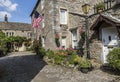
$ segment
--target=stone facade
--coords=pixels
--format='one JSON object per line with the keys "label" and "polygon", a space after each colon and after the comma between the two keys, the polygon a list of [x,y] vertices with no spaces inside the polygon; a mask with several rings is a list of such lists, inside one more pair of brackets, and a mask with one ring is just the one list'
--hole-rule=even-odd
{"label": "stone facade", "polygon": [[[90,10],[90,14],[93,14],[93,5],[100,2],[100,0],[96,1],[96,3],[92,3],[93,0],[86,1],[84,0],[48,0],[50,1],[46,0],[38,0],[38,1],[33,11],[31,14],[31,18],[33,19],[34,17],[34,13],[33,13],[34,11],[38,11],[41,15],[44,15],[44,21],[45,25],[42,29],[38,29],[40,34],[38,34],[38,35],[42,34],[46,39],[45,38],[45,43],[47,46],[47,48],[54,49],[56,49],[56,47],[54,43],[55,33],[58,33],[60,36],[60,41],[62,44],[61,39],[62,37],[66,37],[66,41],[67,43],[66,47],[69,48],[71,44],[71,35],[72,37],[71,32],[73,30],[77,30],[77,41],[78,43],[80,38],[79,31],[81,27],[84,27],[84,21],[85,21],[83,17],[81,17],[78,15],[73,14],[71,13],[83,14],[83,12],[81,8],[81,6],[87,2],[88,4],[89,2],[91,6]],[[67,11],[67,24],[64,25],[60,24],[60,9],[66,9]],[[44,1],[44,7],[42,10],[41,6],[41,2]]]}
{"label": "stone facade", "polygon": [[[91,57],[95,58],[99,60],[101,60],[102,43],[100,37],[99,38],[99,33],[96,31],[90,30],[91,25],[92,25],[99,15],[99,13],[96,14],[94,9],[95,5],[101,2],[104,2],[107,4],[106,8],[110,7],[109,6],[114,6],[115,3],[114,0],[111,0],[113,4],[105,2],[107,1],[108,0],[38,0],[36,6],[34,8],[32,14],[31,12],[31,17],[33,20],[34,16],[34,11],[38,11],[40,14],[44,16],[44,28],[42,25],[43,21],[41,24],[41,29],[37,29],[39,30],[39,34],[37,35],[44,37],[45,39],[45,43],[44,41],[45,46],[43,46],[47,49],[50,49],[55,50],[57,48],[55,42],[55,35],[58,34],[59,34],[60,38],[60,43],[62,47],[62,39],[65,39],[66,43],[66,48],[72,47],[71,46],[72,44],[74,48],[73,42],[75,42],[72,40],[74,35],[73,32],[75,31],[77,39],[74,41],[78,41],[77,42],[77,47],[79,48],[80,44],[81,46],[80,39],[81,41],[81,36],[79,32],[81,28],[85,28],[85,18],[83,16],[84,12],[83,14],[82,8],[81,6],[86,3],[89,3],[90,5],[90,10],[88,15],[90,16],[89,19],[89,28],[90,48]],[[67,24],[61,24],[60,21],[60,10],[63,9],[67,11]],[[119,10],[113,10],[113,8],[111,7],[111,9],[106,10],[103,12],[101,13],[107,13],[116,15],[116,17],[119,17]],[[41,2],[44,1],[44,4],[41,5]],[[84,44],[83,43],[82,48],[85,48]]]}
{"label": "stone facade", "polygon": [[22,23],[8,22],[0,22],[0,30],[2,30],[5,34],[7,36],[19,36],[28,38],[32,38],[32,34],[31,25],[29,24]]}

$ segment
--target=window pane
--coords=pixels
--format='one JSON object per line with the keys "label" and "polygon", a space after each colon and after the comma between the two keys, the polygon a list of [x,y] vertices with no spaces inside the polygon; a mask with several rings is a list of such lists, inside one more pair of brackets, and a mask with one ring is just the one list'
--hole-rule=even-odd
{"label": "window pane", "polygon": [[67,24],[67,10],[61,9],[60,12],[60,23],[63,24]]}

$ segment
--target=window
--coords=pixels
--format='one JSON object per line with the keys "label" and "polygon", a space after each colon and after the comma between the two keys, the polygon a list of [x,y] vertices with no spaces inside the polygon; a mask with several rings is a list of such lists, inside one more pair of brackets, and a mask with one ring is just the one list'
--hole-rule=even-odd
{"label": "window", "polygon": [[44,0],[41,0],[41,9],[45,8],[44,7]]}
{"label": "window", "polygon": [[67,10],[64,9],[60,9],[60,24],[67,24]]}
{"label": "window", "polygon": [[14,32],[6,32],[6,36],[10,37],[8,36],[14,36]]}
{"label": "window", "polygon": [[108,36],[109,41],[111,41],[111,36]]}
{"label": "window", "polygon": [[11,36],[12,33],[10,31],[9,35]]}
{"label": "window", "polygon": [[6,36],[8,36],[8,32],[6,32]]}
{"label": "window", "polygon": [[77,40],[77,30],[73,30],[71,31],[72,33],[72,48],[76,49],[78,45]]}
{"label": "window", "polygon": [[14,32],[12,32],[12,36],[14,36]]}
{"label": "window", "polygon": [[62,48],[65,49],[66,49],[66,37],[62,37]]}

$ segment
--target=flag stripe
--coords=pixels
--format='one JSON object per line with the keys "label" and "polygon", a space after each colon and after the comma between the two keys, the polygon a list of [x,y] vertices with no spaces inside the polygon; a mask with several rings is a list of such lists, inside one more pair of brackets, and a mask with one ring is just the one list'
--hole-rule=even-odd
{"label": "flag stripe", "polygon": [[33,14],[35,15],[33,19],[32,26],[32,27],[36,28],[40,28],[40,24],[42,20],[42,17],[37,11]]}

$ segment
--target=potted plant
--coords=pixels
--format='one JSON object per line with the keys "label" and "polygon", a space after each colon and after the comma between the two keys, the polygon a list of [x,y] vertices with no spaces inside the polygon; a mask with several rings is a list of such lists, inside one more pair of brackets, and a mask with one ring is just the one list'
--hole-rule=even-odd
{"label": "potted plant", "polygon": [[59,48],[60,46],[60,42],[59,41],[60,37],[59,34],[55,34],[55,42],[57,47]]}
{"label": "potted plant", "polygon": [[90,62],[86,59],[82,59],[82,61],[80,63],[80,71],[84,73],[86,73],[90,70],[92,66]]}
{"label": "potted plant", "polygon": [[102,11],[103,11],[103,10],[105,7],[105,3],[100,3],[96,5],[95,4],[95,8],[96,8],[98,13]]}

